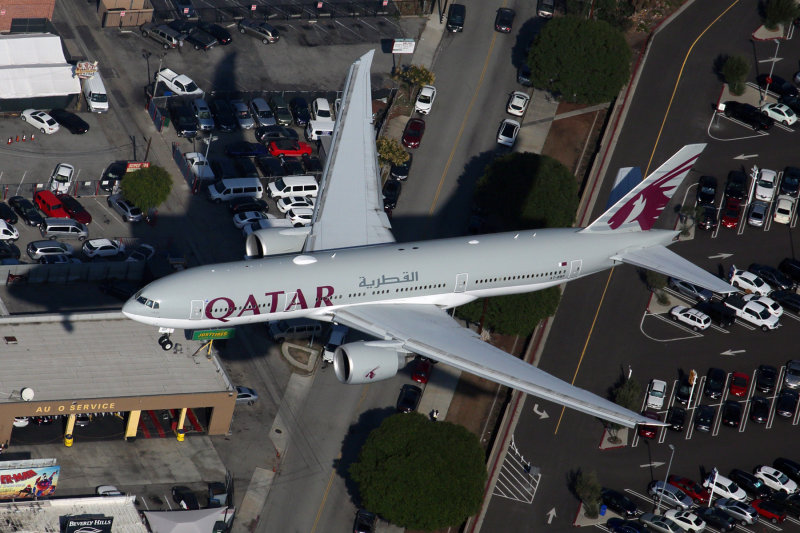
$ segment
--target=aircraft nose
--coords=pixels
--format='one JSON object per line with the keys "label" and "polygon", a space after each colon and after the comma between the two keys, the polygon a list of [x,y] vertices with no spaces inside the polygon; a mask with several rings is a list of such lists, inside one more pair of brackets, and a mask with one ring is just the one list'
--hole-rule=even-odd
{"label": "aircraft nose", "polygon": [[137,303],[132,299],[128,299],[124,304],[122,308],[122,313],[129,318],[133,318],[136,314],[134,311],[134,305]]}

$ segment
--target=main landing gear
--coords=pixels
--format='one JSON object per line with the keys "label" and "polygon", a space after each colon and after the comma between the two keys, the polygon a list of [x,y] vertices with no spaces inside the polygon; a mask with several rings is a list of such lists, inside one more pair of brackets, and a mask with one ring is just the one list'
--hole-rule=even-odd
{"label": "main landing gear", "polygon": [[158,343],[161,347],[163,350],[168,351],[172,349],[173,347],[173,343],[170,338],[169,334],[164,334],[158,339]]}

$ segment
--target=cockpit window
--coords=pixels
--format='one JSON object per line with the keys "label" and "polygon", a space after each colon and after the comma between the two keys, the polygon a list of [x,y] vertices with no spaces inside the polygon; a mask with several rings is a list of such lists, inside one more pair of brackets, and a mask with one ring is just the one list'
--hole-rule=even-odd
{"label": "cockpit window", "polygon": [[145,303],[146,306],[153,309],[159,309],[159,302],[153,300],[147,299]]}
{"label": "cockpit window", "polygon": [[154,300],[149,299],[141,295],[141,291],[134,295],[134,299],[138,302],[150,308],[155,309],[159,309],[159,302]]}

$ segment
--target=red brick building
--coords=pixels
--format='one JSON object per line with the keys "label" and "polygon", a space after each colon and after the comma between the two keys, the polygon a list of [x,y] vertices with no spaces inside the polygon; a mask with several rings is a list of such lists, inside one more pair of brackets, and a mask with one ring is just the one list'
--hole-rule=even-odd
{"label": "red brick building", "polygon": [[0,0],[0,32],[6,32],[10,31],[12,23],[12,19],[43,19],[52,20],[53,13],[56,0]]}

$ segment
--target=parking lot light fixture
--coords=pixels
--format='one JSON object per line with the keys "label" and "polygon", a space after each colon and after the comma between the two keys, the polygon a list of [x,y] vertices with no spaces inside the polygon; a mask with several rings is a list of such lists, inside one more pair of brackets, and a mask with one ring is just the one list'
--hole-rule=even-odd
{"label": "parking lot light fixture", "polygon": [[[666,486],[669,475],[671,469],[671,465],[674,455],[675,447],[672,443],[667,446],[670,448],[671,452],[665,479],[663,484]],[[663,487],[662,490],[659,494],[658,504],[657,505],[656,514],[660,514],[661,510],[661,505],[663,494]]]}
{"label": "parking lot light fixture", "polygon": [[205,156],[206,161],[208,160],[208,156],[210,149],[211,143],[216,140],[218,140],[217,136],[210,135],[210,136],[204,139],[207,145]]}

